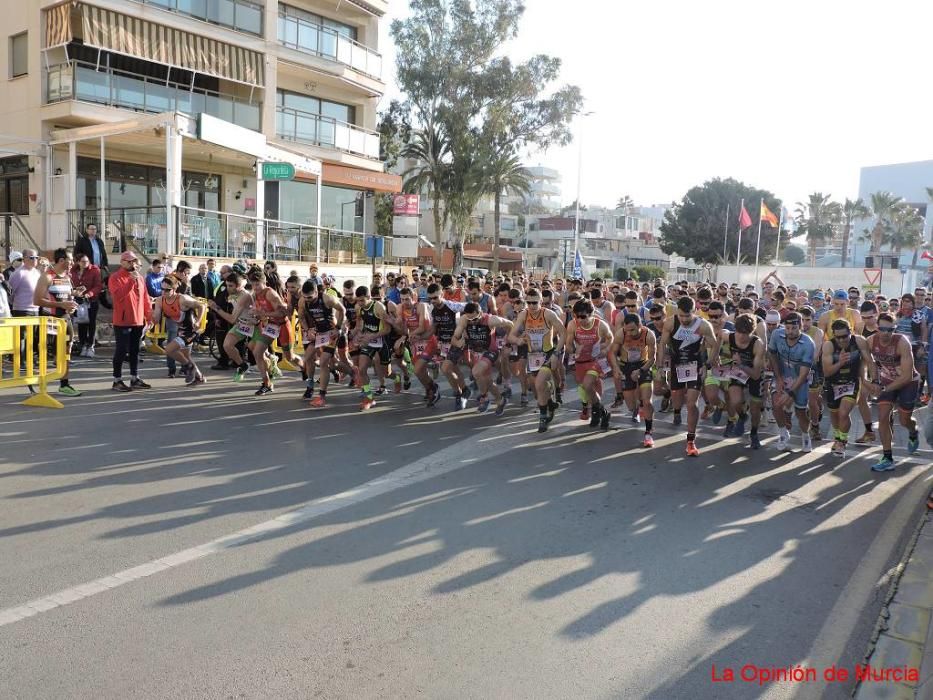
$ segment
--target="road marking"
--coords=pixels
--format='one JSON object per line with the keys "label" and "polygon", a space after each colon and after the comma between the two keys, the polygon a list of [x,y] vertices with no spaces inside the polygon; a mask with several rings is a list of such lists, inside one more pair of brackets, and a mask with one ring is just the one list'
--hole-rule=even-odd
{"label": "road marking", "polygon": [[[22,605],[0,610],[0,627],[97,595],[127,584],[242,545],[251,541],[394,491],[468,466],[478,461],[485,462],[500,454],[519,447],[516,443],[526,440],[526,436],[511,426],[493,425],[489,428],[502,432],[502,440],[483,442],[474,439],[459,442],[406,466],[343,492],[313,500],[301,507],[266,521],[205,543],[101,578],[29,601]],[[569,432],[578,424],[567,422],[560,432]],[[463,455],[468,452],[471,459],[463,459]]]}

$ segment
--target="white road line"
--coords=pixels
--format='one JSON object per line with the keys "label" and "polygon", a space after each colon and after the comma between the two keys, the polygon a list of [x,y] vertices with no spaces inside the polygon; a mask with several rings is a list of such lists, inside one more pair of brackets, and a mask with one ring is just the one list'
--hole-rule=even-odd
{"label": "white road line", "polygon": [[[299,508],[258,524],[210,541],[77,586],[62,590],[15,607],[0,610],[0,626],[8,625],[81,600],[241,545],[255,539],[372,499],[385,494],[491,458],[517,447],[517,443],[526,439],[522,432],[516,433],[514,427],[491,425],[490,429],[502,431],[501,440],[482,443],[474,439],[457,443],[406,466],[346,491],[314,500]],[[568,432],[577,425],[569,422],[561,431],[556,428],[552,432]]]}

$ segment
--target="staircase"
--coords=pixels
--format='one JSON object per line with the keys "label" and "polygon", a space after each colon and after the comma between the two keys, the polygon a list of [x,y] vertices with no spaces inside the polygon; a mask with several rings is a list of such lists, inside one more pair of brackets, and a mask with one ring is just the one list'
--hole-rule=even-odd
{"label": "staircase", "polygon": [[19,215],[11,212],[0,212],[0,251],[8,262],[13,252],[21,252],[28,247],[39,252],[40,249],[23,222]]}

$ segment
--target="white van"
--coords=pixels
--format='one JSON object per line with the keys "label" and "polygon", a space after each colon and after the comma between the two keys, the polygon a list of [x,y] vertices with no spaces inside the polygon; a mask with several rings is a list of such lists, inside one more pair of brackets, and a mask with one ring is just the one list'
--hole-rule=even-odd
{"label": "white van", "polygon": [[489,273],[489,268],[463,268],[463,275],[466,277],[474,276],[472,277],[486,277]]}

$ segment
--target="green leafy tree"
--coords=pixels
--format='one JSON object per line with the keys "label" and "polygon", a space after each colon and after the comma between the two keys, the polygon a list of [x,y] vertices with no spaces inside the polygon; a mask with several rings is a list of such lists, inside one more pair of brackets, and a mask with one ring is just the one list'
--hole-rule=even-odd
{"label": "green leafy tree", "polygon": [[789,262],[795,265],[802,265],[806,260],[806,251],[801,247],[797,245],[787,245],[781,251],[781,258],[785,261]]}
{"label": "green leafy tree", "polygon": [[871,212],[875,218],[875,222],[870,232],[870,253],[880,253],[891,228],[893,218],[902,199],[890,192],[881,191],[870,194]]}
{"label": "green leafy tree", "polygon": [[523,167],[518,157],[513,154],[507,154],[503,152],[491,156],[486,163],[484,175],[488,190],[494,195],[494,240],[492,270],[494,274],[499,272],[500,219],[502,196],[508,193],[527,195],[531,189],[531,176],[527,169]]}
{"label": "green leafy tree", "polygon": [[919,253],[923,240],[923,232],[924,220],[915,207],[902,201],[892,212],[889,228],[884,241],[890,245],[894,253],[899,257],[903,249],[913,249],[912,267],[916,265]]}
{"label": "green leafy tree", "polygon": [[794,220],[798,235],[806,235],[808,247],[808,255],[810,266],[816,266],[816,250],[819,245],[831,239],[835,232],[835,227],[841,219],[842,213],[839,203],[832,201],[831,195],[827,195],[817,192],[809,195],[806,203],[798,202],[796,207]]}
{"label": "green leafy tree", "polygon": [[[742,261],[754,261],[757,239],[758,203],[762,197],[771,211],[778,211],[782,203],[771,192],[752,187],[730,178],[722,179],[716,178],[689,190],[680,203],[674,203],[666,213],[661,228],[660,246],[663,253],[680,255],[700,263],[715,263],[722,260],[723,240],[726,224],[727,206],[729,210],[727,256],[735,255],[739,236],[738,223],[740,201],[744,198],[746,208],[752,219],[752,225],[742,232]],[[778,237],[771,229],[763,228],[761,240],[761,260],[766,262],[774,257]]]}
{"label": "green leafy tree", "polygon": [[623,281],[629,278],[629,273],[627,269],[623,267],[616,267],[613,276],[615,281]]}
{"label": "green leafy tree", "polygon": [[[411,138],[411,131],[410,114],[399,101],[393,99],[385,110],[380,113],[377,129],[380,136],[380,158],[384,164],[384,169],[386,173],[396,166],[404,148]],[[392,234],[393,205],[393,194],[378,194],[375,199],[376,213],[376,230],[379,235],[388,236]]]}
{"label": "green leafy tree", "polygon": [[[484,160],[478,148],[472,148],[462,143],[455,147],[455,155],[450,165],[446,204],[452,229],[452,242],[453,260],[452,269],[454,274],[459,274],[463,265],[464,245],[473,221],[473,211],[486,192],[486,177]],[[475,146],[475,134],[468,133],[461,137],[464,140],[472,140]]]}
{"label": "green leafy tree", "polygon": [[846,198],[841,208],[843,227],[843,236],[841,258],[841,267],[845,268],[848,260],[848,251],[851,234],[854,221],[864,219],[870,216],[871,212],[860,197],[855,200]]}
{"label": "green leafy tree", "polygon": [[440,206],[447,194],[450,182],[451,154],[450,142],[438,125],[432,128],[413,131],[411,141],[402,149],[402,156],[415,160],[415,165],[408,169],[403,174],[405,191],[411,193],[426,193],[431,200],[435,235],[435,267],[440,269],[443,251],[443,237],[447,224],[449,208]]}
{"label": "green leafy tree", "polygon": [[632,268],[632,277],[639,281],[649,281],[656,278],[665,278],[665,272],[661,267],[653,265],[637,265]]}

